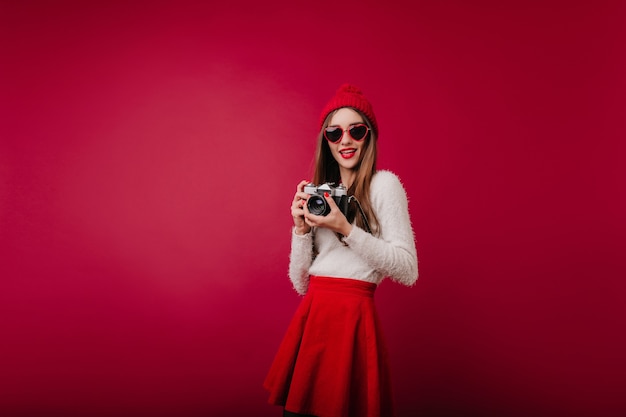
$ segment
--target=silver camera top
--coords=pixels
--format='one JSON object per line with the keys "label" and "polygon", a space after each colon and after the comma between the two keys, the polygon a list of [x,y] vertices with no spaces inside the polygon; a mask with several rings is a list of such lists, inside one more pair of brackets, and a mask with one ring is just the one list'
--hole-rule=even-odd
{"label": "silver camera top", "polygon": [[304,192],[311,195],[315,194],[322,195],[326,192],[331,196],[335,197],[336,196],[341,197],[339,196],[347,195],[347,190],[343,184],[341,184],[335,187],[330,183],[325,183],[321,185],[317,186],[312,183],[308,183],[304,188]]}

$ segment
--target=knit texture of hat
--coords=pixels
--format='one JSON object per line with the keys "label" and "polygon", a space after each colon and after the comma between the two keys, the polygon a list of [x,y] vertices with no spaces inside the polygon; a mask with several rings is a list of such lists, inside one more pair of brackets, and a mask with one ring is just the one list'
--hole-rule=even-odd
{"label": "knit texture of hat", "polygon": [[359,88],[350,84],[343,84],[337,91],[333,98],[328,102],[321,113],[320,122],[320,126],[322,126],[328,114],[340,108],[349,107],[356,109],[363,113],[369,120],[375,133],[378,134],[378,127],[371,103],[367,100]]}

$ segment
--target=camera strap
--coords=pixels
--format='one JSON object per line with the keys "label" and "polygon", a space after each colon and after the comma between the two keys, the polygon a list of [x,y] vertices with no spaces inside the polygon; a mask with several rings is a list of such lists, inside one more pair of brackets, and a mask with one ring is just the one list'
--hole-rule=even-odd
{"label": "camera strap", "polygon": [[357,198],[353,196],[350,196],[348,202],[349,200],[349,202],[354,200],[357,204],[357,206],[362,217],[368,233],[372,234],[367,218]]}

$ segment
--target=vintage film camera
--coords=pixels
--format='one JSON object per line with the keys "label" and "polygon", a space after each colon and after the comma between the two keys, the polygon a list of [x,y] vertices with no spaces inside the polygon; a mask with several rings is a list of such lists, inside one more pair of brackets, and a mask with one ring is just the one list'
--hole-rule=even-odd
{"label": "vintage film camera", "polygon": [[330,183],[326,183],[319,186],[309,183],[304,188],[304,192],[311,195],[307,201],[307,208],[311,214],[325,216],[330,212],[330,207],[324,196],[325,191],[331,196],[343,214],[347,217],[349,199],[347,195],[347,189],[341,184],[334,188]]}

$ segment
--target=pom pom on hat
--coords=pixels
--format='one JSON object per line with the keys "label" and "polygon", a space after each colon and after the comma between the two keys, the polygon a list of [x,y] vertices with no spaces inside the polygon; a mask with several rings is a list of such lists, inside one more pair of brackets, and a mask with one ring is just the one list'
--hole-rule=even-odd
{"label": "pom pom on hat", "polygon": [[328,114],[340,108],[349,107],[356,109],[363,113],[369,120],[374,131],[378,134],[378,127],[371,103],[367,100],[359,88],[351,84],[342,84],[334,96],[326,105],[323,110],[320,117],[320,126],[322,126]]}

